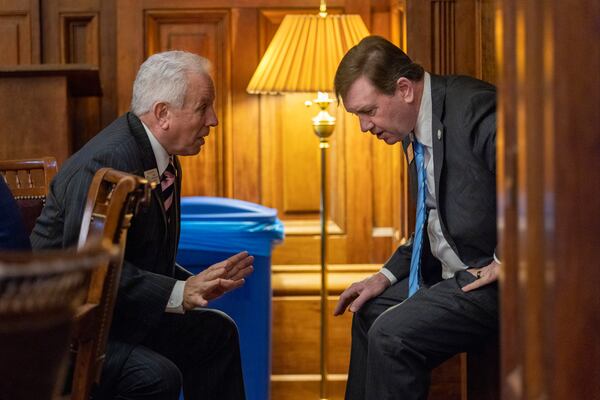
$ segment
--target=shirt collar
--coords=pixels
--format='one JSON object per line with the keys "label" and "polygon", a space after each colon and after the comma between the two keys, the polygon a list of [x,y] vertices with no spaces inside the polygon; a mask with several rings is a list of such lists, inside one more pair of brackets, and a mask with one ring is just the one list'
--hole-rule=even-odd
{"label": "shirt collar", "polygon": [[432,147],[432,109],[431,86],[430,74],[426,72],[424,74],[424,84],[420,107],[414,132],[417,141],[427,147]]}
{"label": "shirt collar", "polygon": [[148,137],[155,157],[159,176],[161,176],[166,169],[170,161],[170,157],[168,153],[156,138],[147,126],[142,122],[144,128]]}

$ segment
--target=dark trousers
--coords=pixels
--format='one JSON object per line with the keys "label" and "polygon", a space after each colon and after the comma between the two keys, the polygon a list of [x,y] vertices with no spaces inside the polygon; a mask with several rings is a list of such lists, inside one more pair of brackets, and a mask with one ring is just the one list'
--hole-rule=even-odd
{"label": "dark trousers", "polygon": [[165,313],[160,325],[156,331],[151,333],[144,342],[133,347],[113,342],[109,344],[108,351],[122,351],[127,347],[128,355],[123,362],[115,363],[110,360],[120,359],[107,354],[107,361],[104,368],[100,386],[93,399],[143,400],[177,400],[182,386],[186,400],[237,400],[245,398],[237,328],[233,320],[219,310],[193,310],[183,315]]}
{"label": "dark trousers", "polygon": [[346,395],[346,400],[384,400],[388,399],[411,400],[427,400],[431,370],[455,354],[479,347],[488,339],[492,339],[498,330],[498,285],[494,283],[467,293],[462,292],[461,288],[476,279],[469,271],[461,271],[453,278],[442,281],[428,288],[423,288],[406,301],[408,290],[407,279],[400,281],[366,304],[354,315],[352,329],[352,343],[350,364]]}

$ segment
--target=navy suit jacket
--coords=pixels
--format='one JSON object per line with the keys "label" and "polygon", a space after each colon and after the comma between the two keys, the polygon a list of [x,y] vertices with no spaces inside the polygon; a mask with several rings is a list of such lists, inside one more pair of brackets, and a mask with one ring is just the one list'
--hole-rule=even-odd
{"label": "navy suit jacket", "polygon": [[[431,74],[432,106],[432,135],[436,204],[444,237],[465,265],[475,267],[487,265],[493,260],[497,239],[496,220],[496,88],[488,83],[467,76],[439,76]],[[408,277],[412,252],[412,237],[398,248],[385,265],[399,280]],[[421,256],[422,273],[425,283],[432,283],[442,278],[440,262],[431,253],[427,233]],[[415,202],[417,177],[415,162],[407,157],[409,164],[409,176],[412,198]],[[403,139],[403,147],[406,154],[411,138]]]}
{"label": "navy suit jacket", "polygon": [[[181,170],[175,157],[177,176],[171,221],[169,227],[161,196],[160,184],[153,190],[151,204],[141,209],[133,218],[128,232],[125,257],[111,329],[106,364],[111,365],[111,361],[118,364],[126,358],[133,345],[141,342],[158,324],[162,316],[176,280],[188,278],[180,274],[175,262],[176,252],[179,238],[180,194]],[[69,247],[77,243],[87,192],[95,172],[102,167],[109,167],[144,177],[144,172],[157,168],[155,157],[149,140],[140,120],[133,113],[126,113],[100,132],[81,149],[67,160],[52,182],[47,202],[31,236],[32,246],[36,249]]]}

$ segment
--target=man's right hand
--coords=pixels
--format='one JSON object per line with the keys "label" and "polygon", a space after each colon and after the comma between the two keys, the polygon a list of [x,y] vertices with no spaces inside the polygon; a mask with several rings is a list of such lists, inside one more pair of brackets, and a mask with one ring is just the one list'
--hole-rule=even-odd
{"label": "man's right hand", "polygon": [[184,288],[183,301],[183,309],[188,310],[198,307],[206,307],[209,301],[217,298],[227,292],[238,288],[243,285],[247,276],[253,272],[253,267],[252,265],[254,258],[244,251],[209,267],[198,274],[191,277],[186,280]]}
{"label": "man's right hand", "polygon": [[380,294],[392,284],[387,277],[380,272],[378,272],[370,277],[361,281],[354,283],[350,286],[342,293],[334,310],[334,314],[335,316],[343,314],[349,305],[349,311],[354,313],[360,309],[364,303]]}

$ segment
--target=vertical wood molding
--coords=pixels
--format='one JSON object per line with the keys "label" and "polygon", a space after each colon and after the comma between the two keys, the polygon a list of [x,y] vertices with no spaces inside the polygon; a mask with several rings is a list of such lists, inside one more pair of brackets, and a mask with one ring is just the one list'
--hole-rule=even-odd
{"label": "vertical wood molding", "polygon": [[60,63],[85,63],[98,65],[100,48],[99,43],[99,24],[98,26],[99,13],[59,13],[60,25]]}
{"label": "vertical wood molding", "polygon": [[455,0],[432,0],[432,15],[433,19],[432,26],[432,71],[438,74],[451,74],[455,73]]}
{"label": "vertical wood molding", "polygon": [[[408,240],[414,226],[414,210],[410,204],[408,192],[408,170],[404,154],[400,146],[394,149],[391,160],[392,182],[392,224],[394,229],[392,240],[388,249],[388,256],[401,244]],[[390,40],[406,52],[407,40],[407,7],[406,0],[389,0],[390,18]]]}
{"label": "vertical wood molding", "polygon": [[495,0],[476,0],[476,11],[475,22],[476,26],[475,35],[476,39],[475,48],[476,77],[485,81],[496,84],[497,80],[496,71],[495,47],[496,43],[495,38]]}
{"label": "vertical wood molding", "polygon": [[406,22],[407,26],[406,47],[408,53],[414,61],[420,63],[427,70],[437,74],[461,74],[483,78],[491,82],[495,82],[495,60],[493,55],[494,47],[492,41],[494,29],[493,0],[406,0]]}
{"label": "vertical wood molding", "polygon": [[406,4],[406,0],[389,0],[390,29],[389,39],[394,44],[404,50],[406,49]]}
{"label": "vertical wood molding", "polygon": [[41,9],[41,36],[43,63],[85,63],[99,66],[103,96],[98,99],[77,99],[74,111],[75,126],[73,131],[77,142],[75,149],[95,135],[100,129],[113,121],[117,115],[117,83],[116,78],[117,66],[116,43],[130,40],[116,40],[116,0],[45,0]]}
{"label": "vertical wood molding", "polygon": [[522,399],[522,364],[520,360],[524,345],[520,333],[520,319],[519,279],[517,257],[517,241],[511,239],[510,235],[516,233],[518,224],[516,203],[517,199],[516,187],[517,145],[516,134],[517,130],[516,117],[516,108],[512,102],[503,99],[515,99],[517,94],[517,83],[516,62],[505,62],[515,56],[516,8],[515,0],[505,0],[497,5],[497,52],[499,84],[498,91],[497,120],[497,175],[499,234],[501,256],[503,261],[501,282],[501,323],[500,327],[501,367],[501,391],[503,399]]}
{"label": "vertical wood molding", "polygon": [[406,30],[407,34],[406,39],[406,48],[404,49],[414,62],[421,64],[426,70],[436,72],[432,70],[432,53],[433,21],[431,0],[406,0]]}
{"label": "vertical wood molding", "polygon": [[[261,147],[261,135],[259,123],[260,115],[259,100],[258,96],[247,94],[246,88],[249,81],[259,60],[258,55],[258,13],[256,9],[249,8],[232,9],[232,43],[231,47],[232,95],[232,123],[231,154],[229,158],[231,162],[230,175],[228,181],[231,187],[228,191],[232,197],[261,204],[261,172],[264,168]],[[244,179],[235,179],[243,175]]]}
{"label": "vertical wood molding", "polygon": [[595,260],[600,243],[600,211],[595,205],[600,197],[600,137],[597,132],[600,121],[600,75],[600,48],[589,45],[590,39],[597,40],[600,5],[596,0],[568,3],[558,0],[545,2],[542,8],[536,0],[504,0],[497,5],[499,94],[498,123],[498,196],[500,233],[503,264],[501,285],[502,385],[504,400],[585,398],[600,392],[600,343],[597,339],[600,322],[598,318],[600,274],[597,268],[590,268],[590,260]]}
{"label": "vertical wood molding", "polygon": [[[99,65],[100,59],[99,26],[98,22],[99,18],[99,12],[58,12],[60,36],[59,40],[60,52],[60,64],[77,63]],[[100,122],[101,106],[101,98],[80,98],[72,100],[72,127],[73,137],[72,150],[76,151],[100,131],[102,126]]]}
{"label": "vertical wood molding", "polygon": [[30,7],[31,11],[31,18],[30,22],[31,30],[31,59],[30,63],[35,64],[42,62],[42,52],[41,37],[42,33],[41,31],[40,20],[41,0],[29,0]]}

